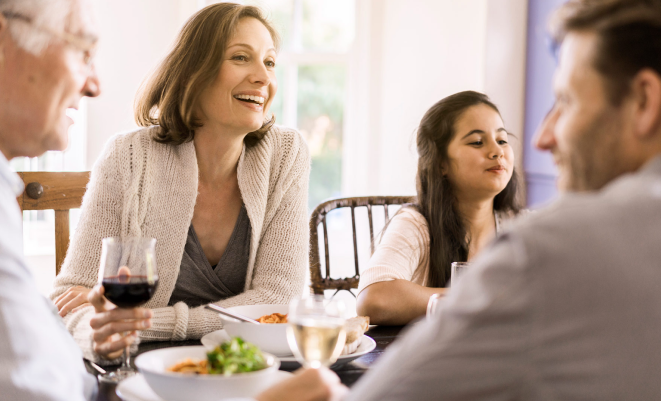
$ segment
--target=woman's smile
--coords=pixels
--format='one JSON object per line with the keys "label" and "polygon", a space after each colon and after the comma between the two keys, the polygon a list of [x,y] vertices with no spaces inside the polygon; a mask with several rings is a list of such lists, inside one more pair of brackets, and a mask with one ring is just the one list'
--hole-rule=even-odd
{"label": "woman's smile", "polygon": [[243,91],[234,95],[233,97],[242,104],[251,110],[258,112],[263,112],[264,107],[264,103],[268,100],[268,94],[259,91],[251,90],[249,91]]}

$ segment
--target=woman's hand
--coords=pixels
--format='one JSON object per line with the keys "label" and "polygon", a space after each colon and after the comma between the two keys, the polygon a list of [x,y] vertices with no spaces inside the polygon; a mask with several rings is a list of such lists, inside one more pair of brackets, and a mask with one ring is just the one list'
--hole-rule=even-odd
{"label": "woman's hand", "polygon": [[91,290],[88,288],[80,286],[76,286],[70,288],[62,294],[55,300],[55,304],[59,312],[59,315],[62,317],[66,316],[69,312],[78,307],[87,303],[88,303],[87,296]]}
{"label": "woman's hand", "polygon": [[[146,308],[132,308],[130,309],[118,308],[104,297],[104,289],[102,285],[97,285],[88,293],[88,301],[94,306],[96,313],[94,317],[90,320],[90,325],[93,330],[93,348],[96,353],[102,357],[108,359],[114,359],[120,356],[125,348],[134,342],[137,336],[136,330],[143,330],[150,327],[152,314],[151,310]],[[123,336],[123,334],[127,332],[130,334]]]}
{"label": "woman's hand", "polygon": [[285,401],[289,400],[308,401],[338,401],[344,398],[348,392],[347,387],[341,384],[338,376],[329,369],[323,367],[318,369],[301,369],[295,373],[295,376],[271,387],[264,391],[256,397],[256,401]]}

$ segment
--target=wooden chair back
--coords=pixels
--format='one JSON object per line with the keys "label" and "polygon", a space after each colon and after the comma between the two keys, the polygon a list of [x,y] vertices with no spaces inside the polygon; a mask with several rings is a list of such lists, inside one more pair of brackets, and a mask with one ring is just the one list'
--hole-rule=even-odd
{"label": "wooden chair back", "polygon": [[90,175],[90,172],[19,172],[18,175],[22,178],[25,185],[25,190],[22,195],[17,198],[21,210],[48,210],[53,209],[55,213],[55,241],[56,275],[59,273],[69,245],[69,215],[70,209],[80,208]]}
{"label": "wooden chair back", "polygon": [[[316,294],[323,294],[325,289],[333,289],[337,292],[341,290],[349,290],[357,287],[360,278],[356,227],[355,208],[360,207],[366,207],[369,224],[370,242],[370,251],[374,253],[374,228],[372,212],[372,206],[383,206],[386,225],[389,219],[388,205],[401,205],[414,202],[415,196],[373,196],[371,197],[358,197],[331,199],[320,204],[313,211],[310,220],[310,261],[311,289]],[[326,217],[329,211],[341,208],[351,208],[355,273],[353,277],[334,279],[330,275],[331,268],[329,252],[329,244]],[[320,223],[323,229],[325,264],[325,276],[322,278],[322,269],[320,261],[318,230]]]}

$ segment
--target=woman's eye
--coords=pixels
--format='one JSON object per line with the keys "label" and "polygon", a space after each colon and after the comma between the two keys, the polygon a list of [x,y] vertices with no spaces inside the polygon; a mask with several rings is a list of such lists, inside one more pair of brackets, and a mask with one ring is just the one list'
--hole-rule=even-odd
{"label": "woman's eye", "polygon": [[248,60],[247,59],[247,57],[243,55],[236,55],[232,57],[233,60],[244,61]]}
{"label": "woman's eye", "polygon": [[268,68],[269,67],[274,68],[276,64],[274,61],[270,60],[268,61],[266,61],[265,64]]}

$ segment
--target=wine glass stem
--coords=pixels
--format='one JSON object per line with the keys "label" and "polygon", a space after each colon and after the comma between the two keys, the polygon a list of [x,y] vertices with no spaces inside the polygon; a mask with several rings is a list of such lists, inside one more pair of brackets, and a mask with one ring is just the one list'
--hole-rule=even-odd
{"label": "wine glass stem", "polygon": [[131,370],[130,365],[130,346],[126,346],[123,351],[123,359],[122,366],[121,370]]}

